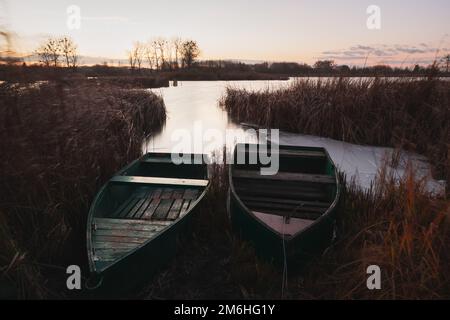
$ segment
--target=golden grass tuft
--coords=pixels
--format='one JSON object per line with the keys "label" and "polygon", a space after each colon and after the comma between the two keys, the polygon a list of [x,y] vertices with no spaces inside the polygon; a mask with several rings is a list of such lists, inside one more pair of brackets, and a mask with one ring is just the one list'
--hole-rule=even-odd
{"label": "golden grass tuft", "polygon": [[[411,168],[405,178],[399,181],[383,171],[369,191],[364,191],[350,183],[345,189],[338,219],[339,227],[339,236],[337,240],[305,275],[306,284],[304,288],[317,298],[346,299],[441,299],[450,297],[450,274],[450,231],[449,227],[450,201],[445,198],[436,198],[425,189],[425,180],[416,179]],[[371,264],[379,265],[382,273],[382,290],[368,290],[366,286],[366,268]]]}

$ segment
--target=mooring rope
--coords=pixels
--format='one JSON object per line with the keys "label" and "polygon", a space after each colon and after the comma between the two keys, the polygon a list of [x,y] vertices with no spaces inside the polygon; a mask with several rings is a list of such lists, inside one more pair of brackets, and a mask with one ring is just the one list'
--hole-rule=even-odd
{"label": "mooring rope", "polygon": [[281,230],[282,236],[283,264],[282,286],[281,291],[281,297],[283,300],[284,296],[284,292],[288,286],[288,266],[286,249],[285,240],[285,224],[286,218],[290,219],[290,214],[293,213],[297,212],[298,209],[303,207],[304,205],[305,204],[300,204],[295,207],[285,216],[283,216],[283,222]]}
{"label": "mooring rope", "polygon": [[282,235],[283,259],[283,268],[282,283],[281,294],[281,298],[284,299],[284,295],[285,287],[286,289],[288,284],[287,273],[288,272],[287,265],[287,258],[285,242],[285,234],[284,230],[285,224],[285,216],[283,219],[282,231]]}

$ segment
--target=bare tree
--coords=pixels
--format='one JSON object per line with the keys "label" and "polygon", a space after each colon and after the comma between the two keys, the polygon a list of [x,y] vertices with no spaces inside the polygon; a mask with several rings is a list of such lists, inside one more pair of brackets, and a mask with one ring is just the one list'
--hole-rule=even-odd
{"label": "bare tree", "polygon": [[38,55],[40,64],[41,63],[45,65],[43,66],[49,67],[51,63],[51,54],[47,47],[48,46],[42,45],[36,50],[36,54]]}
{"label": "bare tree", "polygon": [[142,63],[144,58],[145,48],[144,44],[138,41],[134,44],[134,50],[133,48],[134,55],[134,59],[136,63],[136,65],[139,71],[141,69]]}
{"label": "bare tree", "polygon": [[182,44],[183,42],[181,38],[180,37],[176,37],[172,39],[172,45],[175,57],[174,66],[177,70],[179,67],[179,58],[181,55]]}
{"label": "bare tree", "polygon": [[128,52],[128,56],[131,69],[135,69],[136,68],[140,71],[144,57],[145,49],[145,46],[140,42],[138,41],[133,44],[132,50]]}
{"label": "bare tree", "polygon": [[139,42],[135,42],[131,51],[128,51],[128,57],[131,69],[141,69],[142,64],[146,62],[150,69],[162,70],[167,69],[178,69],[181,61],[182,66],[190,68],[194,63],[196,58],[200,55],[200,51],[197,42],[193,40],[188,40],[184,41],[178,37],[174,37],[169,41],[163,37],[158,37],[150,40],[145,43]]}
{"label": "bare tree", "polygon": [[64,58],[66,66],[69,68],[76,68],[77,66],[78,60],[77,47],[76,45],[71,38],[65,36],[60,39],[60,46],[61,52]]}
{"label": "bare tree", "polygon": [[150,70],[152,70],[154,66],[155,62],[155,56],[153,47],[151,41],[149,41],[145,47],[145,57],[149,66]]}
{"label": "bare tree", "polygon": [[173,46],[171,41],[166,41],[165,47],[166,57],[167,55],[166,64],[169,70],[172,70],[174,66],[174,62],[173,57],[174,53],[173,52]]}
{"label": "bare tree", "polygon": [[39,57],[40,62],[47,66],[53,65],[54,67],[58,66],[61,55],[61,49],[60,40],[56,38],[50,38],[45,42],[38,48],[36,52]]}
{"label": "bare tree", "polygon": [[160,37],[155,40],[157,50],[159,51],[160,64],[160,68],[163,69],[165,68],[166,64],[165,50],[166,48],[167,40],[161,37]]}
{"label": "bare tree", "polygon": [[128,51],[127,53],[130,66],[130,67],[133,71],[135,67],[135,63],[133,51]]}
{"label": "bare tree", "polygon": [[57,67],[61,61],[62,58],[66,67],[75,68],[78,64],[78,59],[77,46],[72,39],[66,36],[58,38],[50,38],[41,44],[36,51],[36,55],[37,54],[41,63],[48,67],[50,66]]}
{"label": "bare tree", "polygon": [[200,51],[197,42],[193,40],[187,40],[183,42],[182,47],[182,63],[183,67],[185,67],[190,68],[193,64],[194,63],[196,58],[200,55]]}
{"label": "bare tree", "polygon": [[450,54],[448,54],[442,58],[443,61],[446,65],[446,73],[450,72],[449,71],[450,59]]}
{"label": "bare tree", "polygon": [[155,65],[156,69],[159,70],[160,66],[159,62],[160,58],[159,59],[158,51],[159,45],[156,39],[155,39],[151,41],[151,45],[153,49],[153,53]]}

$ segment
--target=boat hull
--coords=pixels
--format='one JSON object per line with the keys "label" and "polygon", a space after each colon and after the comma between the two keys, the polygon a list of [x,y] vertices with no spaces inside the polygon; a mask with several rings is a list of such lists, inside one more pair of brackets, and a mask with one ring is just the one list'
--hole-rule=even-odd
{"label": "boat hull", "polygon": [[[291,264],[302,265],[329,246],[334,236],[336,211],[340,195],[340,189],[337,169],[324,148],[280,146],[280,172],[273,177],[261,176],[258,170],[247,165],[237,164],[230,165],[229,175],[230,183],[227,206],[233,229],[237,231],[241,238],[252,243],[258,256],[280,265],[287,261]],[[316,188],[323,191],[325,199],[306,199],[315,195],[311,188]],[[297,231],[291,231],[297,225],[305,224]],[[295,158],[296,153],[303,154],[305,158]],[[235,148],[234,155],[236,164],[236,154],[239,147]],[[306,216],[312,214],[317,216],[313,219]],[[306,207],[312,211],[321,213],[307,212]],[[300,212],[303,205],[306,212]],[[317,207],[323,206],[323,211]],[[281,212],[277,212],[279,207]]]}
{"label": "boat hull", "polygon": [[196,210],[193,210],[190,214],[176,224],[172,226],[154,239],[130,254],[102,272],[97,273],[95,272],[91,274],[92,278],[96,279],[92,285],[91,292],[97,295],[109,296],[113,297],[140,287],[145,283],[151,280],[158,272],[168,265],[176,255],[179,240],[188,226]]}
{"label": "boat hull", "polygon": [[118,172],[102,187],[91,206],[87,226],[87,247],[90,275],[85,287],[95,294],[114,296],[141,286],[170,261],[176,253],[178,240],[198,209],[198,205],[209,189],[208,170],[205,162],[179,165],[171,162],[170,154],[154,154],[150,153],[135,161]]}
{"label": "boat hull", "polygon": [[242,206],[238,198],[235,194],[231,193],[229,197],[229,213],[233,229],[239,234],[242,239],[251,243],[255,249],[257,255],[264,259],[277,264],[282,264],[285,259],[291,263],[301,264],[322,251],[329,246],[333,237],[335,224],[334,211],[325,217],[321,223],[313,226],[296,237],[284,237],[274,232],[252,216],[248,214],[248,210]]}

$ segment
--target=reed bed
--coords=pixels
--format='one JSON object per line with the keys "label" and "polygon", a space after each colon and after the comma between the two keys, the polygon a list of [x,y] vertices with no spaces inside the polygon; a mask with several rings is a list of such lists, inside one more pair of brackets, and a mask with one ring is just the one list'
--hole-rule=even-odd
{"label": "reed bed", "polygon": [[[450,298],[450,280],[448,272],[450,268],[450,234],[449,225],[450,203],[448,195],[438,198],[426,191],[426,181],[416,179],[411,169],[402,181],[397,181],[382,169],[377,180],[369,191],[364,191],[350,181],[346,183],[338,218],[338,239],[325,253],[309,264],[300,277],[290,277],[288,295],[293,298],[373,299],[433,299]],[[377,79],[373,80],[342,78],[329,80],[301,80],[284,89],[255,92],[229,88],[220,103],[235,120],[255,123],[262,127],[278,128],[293,132],[323,136],[355,143],[398,147],[426,155],[434,167],[436,176],[450,182],[450,82],[436,79]],[[382,271],[382,290],[368,290],[366,286],[366,267],[372,264],[379,265]]]}
{"label": "reed bed", "polygon": [[[344,190],[337,217],[336,239],[327,250],[293,270],[288,264],[287,279],[283,289],[282,270],[257,257],[251,245],[243,241],[234,233],[229,224],[225,204],[228,188],[227,165],[213,165],[212,170],[212,187],[203,204],[203,209],[195,217],[190,231],[180,242],[180,250],[174,261],[158,275],[137,297],[151,299],[450,299],[450,208],[448,200],[433,197],[426,191],[424,179],[416,179],[411,169],[401,182],[383,170],[369,190],[363,191],[351,181],[343,182]],[[381,290],[369,290],[366,286],[368,275],[365,271],[369,265],[378,265],[381,269]]]}
{"label": "reed bed", "polygon": [[397,147],[417,152],[426,155],[433,164],[437,176],[450,183],[450,82],[432,78],[419,80],[415,79],[385,79],[381,78],[371,79],[334,78],[330,80],[298,80],[287,88],[254,92],[242,89],[228,88],[220,103],[234,120],[254,123],[262,127],[277,128],[291,132],[323,136],[354,143]]}
{"label": "reed bed", "polygon": [[[444,198],[434,198],[426,189],[426,180],[416,178],[411,168],[405,178],[399,181],[382,170],[370,190],[364,191],[351,182],[345,185],[338,221],[338,239],[317,261],[313,262],[304,274],[304,281],[299,291],[301,297],[305,291],[308,297],[334,299],[450,299],[450,293],[450,217],[450,202]],[[368,290],[366,283],[368,276],[365,271],[369,265],[378,265],[381,269],[381,290]]]}
{"label": "reed bed", "polygon": [[99,187],[119,168],[140,155],[143,136],[161,128],[167,116],[162,98],[146,91],[136,90],[122,90],[118,87],[89,85],[68,86],[62,82],[51,82],[38,85],[19,86],[5,83],[0,86],[0,149],[0,171],[2,175],[0,182],[0,289],[0,294],[5,297],[36,298],[60,297],[64,291],[67,265],[76,264],[85,267],[85,222],[90,203]]}
{"label": "reed bed", "polygon": [[[116,87],[84,85],[69,87],[63,83],[46,83],[32,86],[0,85],[0,133],[2,178],[0,182],[0,296],[5,297],[38,298],[67,298],[65,267],[70,264],[80,264],[86,274],[85,220],[89,206],[98,188],[118,169],[140,154],[142,137],[162,127],[166,116],[162,98],[142,90],[122,90]],[[179,252],[173,261],[139,292],[130,293],[130,298],[179,299],[235,298],[293,299],[435,299],[450,298],[450,234],[449,225],[450,203],[447,198],[437,198],[426,191],[425,181],[416,179],[412,171],[400,182],[383,170],[369,191],[363,191],[350,181],[345,182],[337,223],[337,238],[330,248],[299,270],[288,269],[288,281],[283,288],[280,270],[257,257],[251,245],[240,240],[231,228],[226,211],[228,172],[226,165],[212,164],[211,169],[211,188],[187,233],[179,241]],[[227,110],[242,121],[258,122],[261,126],[281,127],[291,131],[304,132],[301,123],[309,130],[333,128],[339,133],[338,124],[351,124],[350,129],[340,130],[346,140],[357,139],[362,144],[369,129],[385,136],[379,144],[400,143],[417,151],[425,138],[411,140],[415,133],[400,121],[403,112],[417,110],[404,120],[418,130],[425,130],[431,140],[428,152],[434,148],[440,152],[450,143],[444,138],[449,126],[437,117],[449,117],[440,105],[448,105],[447,84],[433,80],[418,83],[394,81],[391,88],[385,83],[368,85],[364,79],[356,82],[345,79],[319,84],[309,81],[293,85],[305,88],[303,93],[291,92],[291,105],[272,100],[269,108],[256,112],[256,106],[272,98],[273,92],[252,93],[244,92],[235,96],[247,109],[225,100],[237,91],[230,88],[223,102]],[[377,115],[374,99],[382,103],[388,100],[386,96],[397,97],[398,104],[390,103],[392,117],[384,120],[404,138],[385,141],[390,136],[373,126],[362,111],[353,107],[350,100],[360,101],[360,109],[368,103],[368,115],[373,116],[372,122],[382,125],[381,119],[387,112]],[[380,265],[382,272],[382,290],[366,289],[366,267],[372,264]],[[432,87],[429,99],[415,101],[416,107],[408,107],[402,99],[410,99],[403,86],[413,88]],[[332,120],[330,113],[336,117],[335,124],[320,123],[316,125],[304,115],[307,110],[316,121],[319,114]],[[428,122],[437,121],[437,128],[418,123],[428,117]],[[314,93],[315,88],[329,94],[327,100]],[[276,113],[276,106],[286,109],[284,119]],[[440,158],[436,156],[433,163],[444,170]],[[316,109],[306,109],[305,96]],[[342,109],[343,115],[333,111],[332,104]],[[328,113],[318,107],[328,101]],[[364,92],[374,90],[372,86],[381,86],[376,94]],[[275,91],[282,99],[286,94],[286,90]],[[340,80],[343,87],[339,91],[335,87]],[[357,120],[364,121],[369,128],[364,128]],[[418,99],[423,95],[410,91]],[[360,90],[351,95],[354,86]]]}

